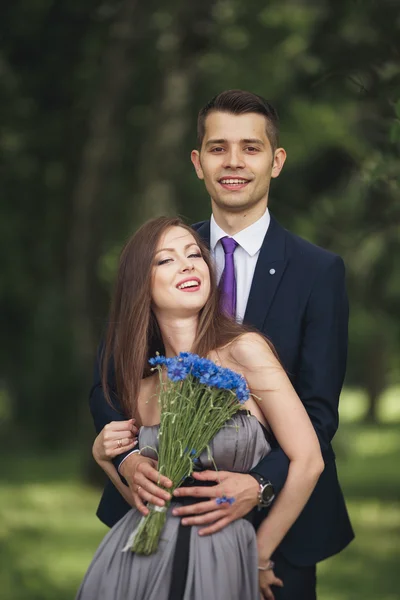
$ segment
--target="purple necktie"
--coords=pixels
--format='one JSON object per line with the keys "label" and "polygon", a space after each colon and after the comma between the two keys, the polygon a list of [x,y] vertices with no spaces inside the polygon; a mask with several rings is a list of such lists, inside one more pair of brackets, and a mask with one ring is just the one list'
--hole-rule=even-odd
{"label": "purple necktie", "polygon": [[225,255],[225,263],[224,270],[222,274],[219,286],[221,291],[221,308],[227,315],[235,318],[236,314],[236,281],[234,265],[234,252],[238,244],[233,238],[226,236],[220,239]]}

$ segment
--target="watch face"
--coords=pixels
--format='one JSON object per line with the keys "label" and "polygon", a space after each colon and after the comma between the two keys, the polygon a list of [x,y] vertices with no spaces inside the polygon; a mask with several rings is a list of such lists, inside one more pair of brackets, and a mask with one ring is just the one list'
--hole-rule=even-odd
{"label": "watch face", "polygon": [[262,495],[262,502],[266,504],[268,503],[273,499],[274,495],[274,491],[273,487],[271,483],[267,483],[263,488]]}

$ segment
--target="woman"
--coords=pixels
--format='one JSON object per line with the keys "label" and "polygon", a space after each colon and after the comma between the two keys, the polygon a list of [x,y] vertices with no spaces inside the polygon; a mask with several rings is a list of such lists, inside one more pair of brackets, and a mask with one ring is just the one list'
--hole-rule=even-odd
{"label": "woman", "polygon": [[[78,593],[78,600],[121,600],[127,598],[138,600],[179,600],[171,591],[175,586],[174,555],[179,549],[179,519],[172,514],[180,491],[175,492],[157,553],[150,556],[139,556],[122,550],[143,514],[147,514],[146,500],[162,506],[171,496],[156,485],[158,479],[167,489],[172,483],[157,473],[155,457],[149,447],[157,447],[157,434],[160,417],[157,399],[159,380],[149,369],[148,358],[158,350],[170,357],[185,351],[195,352],[240,373],[245,377],[253,395],[245,405],[251,416],[238,413],[232,421],[236,427],[224,427],[215,437],[211,445],[212,458],[205,452],[200,460],[201,467],[248,472],[268,453],[270,447],[264,434],[266,428],[270,429],[290,461],[289,473],[282,491],[256,533],[248,520],[239,519],[213,535],[201,537],[196,526],[191,528],[189,560],[184,590],[180,597],[184,600],[233,600],[238,599],[259,600],[259,585],[265,598],[274,598],[270,586],[279,584],[272,570],[263,570],[269,563],[271,556],[305,505],[323,469],[323,463],[317,438],[303,406],[271,347],[263,337],[234,322],[220,311],[217,287],[209,254],[195,233],[180,220],[162,217],[146,223],[129,241],[122,252],[103,359],[103,386],[107,391],[107,366],[112,356],[114,360],[118,395],[126,415],[134,419],[140,428],[137,445],[145,451],[136,458],[134,480],[138,486],[136,493],[125,492],[124,497],[137,507],[126,514],[108,533],[96,553]],[[117,425],[109,425],[95,442],[94,453],[110,477],[121,488],[116,472],[109,462],[103,460],[105,452],[116,452],[121,438],[133,448],[132,422],[124,422]]]}

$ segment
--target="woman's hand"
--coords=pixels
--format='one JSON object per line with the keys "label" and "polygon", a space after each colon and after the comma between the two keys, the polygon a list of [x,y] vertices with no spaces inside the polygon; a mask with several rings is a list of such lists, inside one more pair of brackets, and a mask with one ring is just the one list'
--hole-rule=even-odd
{"label": "woman's hand", "polygon": [[104,461],[109,461],[116,456],[122,453],[133,449],[137,444],[137,437],[138,430],[133,419],[123,421],[114,421],[107,424],[95,439],[92,449],[93,456],[97,463]]}
{"label": "woman's hand", "polygon": [[161,507],[172,498],[170,494],[161,488],[163,487],[168,488],[172,486],[172,482],[166,477],[160,474],[157,470],[157,461],[139,454],[132,454],[121,464],[120,471],[127,482],[131,491],[136,508],[145,516],[149,513],[149,509],[145,506],[144,501]]}
{"label": "woman's hand", "polygon": [[266,571],[259,571],[259,582],[262,600],[274,600],[274,595],[271,589],[271,586],[283,587],[283,583],[282,580],[276,577],[273,570],[271,569]]}

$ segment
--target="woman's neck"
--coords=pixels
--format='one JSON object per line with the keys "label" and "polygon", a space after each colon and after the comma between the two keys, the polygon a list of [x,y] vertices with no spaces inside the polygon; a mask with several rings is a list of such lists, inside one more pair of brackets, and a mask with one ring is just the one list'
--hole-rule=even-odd
{"label": "woman's neck", "polygon": [[175,356],[182,352],[190,352],[193,347],[196,335],[198,324],[198,316],[183,318],[157,318],[163,340],[165,351],[165,355],[168,357]]}

